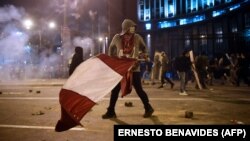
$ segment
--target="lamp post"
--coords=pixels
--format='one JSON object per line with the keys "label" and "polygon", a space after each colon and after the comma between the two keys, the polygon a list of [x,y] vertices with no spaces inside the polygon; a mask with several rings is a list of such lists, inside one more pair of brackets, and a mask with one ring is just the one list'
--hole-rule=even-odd
{"label": "lamp post", "polygon": [[99,37],[98,41],[99,39],[99,53],[104,53],[103,44],[103,38],[101,37]]}
{"label": "lamp post", "polygon": [[[27,19],[23,21],[23,23],[24,27],[28,30],[30,30],[34,27],[34,23],[31,19]],[[38,33],[39,39],[39,48],[43,47],[42,46],[42,25],[36,32]],[[47,28],[45,28],[51,30],[56,28],[56,23],[52,21],[51,21],[47,24]]]}

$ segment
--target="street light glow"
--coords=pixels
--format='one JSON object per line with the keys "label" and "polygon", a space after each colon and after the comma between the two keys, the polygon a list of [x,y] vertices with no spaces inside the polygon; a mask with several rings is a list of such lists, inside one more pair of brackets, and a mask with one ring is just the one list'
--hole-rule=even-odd
{"label": "street light glow", "polygon": [[54,29],[56,26],[55,22],[49,22],[48,26],[49,26],[50,29]]}
{"label": "street light glow", "polygon": [[99,41],[102,42],[103,40],[103,38],[101,37],[99,37]]}
{"label": "street light glow", "polygon": [[26,29],[31,29],[33,25],[33,21],[29,19],[25,19],[27,20],[24,20],[23,24]]}

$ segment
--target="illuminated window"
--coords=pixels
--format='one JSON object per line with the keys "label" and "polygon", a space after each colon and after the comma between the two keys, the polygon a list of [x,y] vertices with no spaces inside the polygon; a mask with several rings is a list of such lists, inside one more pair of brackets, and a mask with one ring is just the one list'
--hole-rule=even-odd
{"label": "illuminated window", "polygon": [[186,48],[188,46],[190,46],[191,40],[190,42],[190,38],[187,34],[185,37],[185,44]]}
{"label": "illuminated window", "polygon": [[145,24],[146,30],[151,30],[151,23],[147,23]]}
{"label": "illuminated window", "polygon": [[[173,18],[178,16],[182,16],[182,14],[196,13],[196,12],[213,8],[215,6],[216,6],[228,3],[233,2],[233,0],[137,0],[138,7],[137,15],[138,13],[138,19],[141,21],[150,21],[156,19],[162,19]],[[216,17],[226,13],[228,11],[232,11],[236,9],[240,8],[241,4],[239,2],[238,4],[232,5],[220,10],[212,11],[212,17]],[[185,19],[175,20],[180,22],[182,24],[181,25],[189,23],[197,22],[205,19],[205,15],[200,17],[199,15],[192,19],[188,18],[189,19]],[[249,0],[245,0],[243,3],[249,2]]]}
{"label": "illuminated window", "polygon": [[159,22],[158,25],[159,28],[165,28],[172,27],[176,26],[176,21],[162,21],[164,22]]}
{"label": "illuminated window", "polygon": [[216,34],[216,43],[223,43],[223,32],[221,27],[218,27],[215,32]]}
{"label": "illuminated window", "polygon": [[192,0],[191,3],[191,10],[192,12],[196,12],[198,8],[198,0]]}
{"label": "illuminated window", "polygon": [[196,16],[188,18],[180,19],[179,22],[180,20],[180,25],[183,25],[197,22],[205,20],[205,15],[196,15]]}
{"label": "illuminated window", "polygon": [[140,20],[144,20],[144,0],[139,0],[138,3],[138,19]]}
{"label": "illuminated window", "polygon": [[168,17],[172,17],[175,16],[176,10],[176,0],[168,0]]}
{"label": "illuminated window", "polygon": [[237,27],[232,27],[232,29],[231,29],[233,33],[236,33],[238,31]]}
{"label": "illuminated window", "polygon": [[197,15],[193,18],[193,22],[197,22],[205,20],[205,15]]}
{"label": "illuminated window", "polygon": [[191,13],[191,0],[186,0],[186,13]]}
{"label": "illuminated window", "polygon": [[232,6],[228,9],[231,11],[235,10],[236,9],[240,8],[240,4],[237,4]]}
{"label": "illuminated window", "polygon": [[226,3],[232,2],[232,0],[225,0]]}
{"label": "illuminated window", "polygon": [[192,19],[184,18],[186,19],[180,19],[180,25],[183,25],[192,23]]}
{"label": "illuminated window", "polygon": [[213,11],[212,16],[215,17],[219,16],[226,13],[226,11],[224,10],[216,10],[218,11]]}
{"label": "illuminated window", "polygon": [[161,0],[161,4],[160,8],[161,18],[164,18],[165,16],[165,7],[164,9],[165,4],[165,0]]}
{"label": "illuminated window", "polygon": [[203,8],[206,9],[210,8],[214,6],[214,0],[203,0],[202,2],[203,4]]}
{"label": "illuminated window", "polygon": [[198,10],[198,0],[186,0],[186,13],[190,13],[195,12]]}
{"label": "illuminated window", "polygon": [[150,9],[150,0],[145,0],[145,7],[144,11],[145,9],[144,14],[144,21],[147,21],[151,19],[150,12],[151,14]]}

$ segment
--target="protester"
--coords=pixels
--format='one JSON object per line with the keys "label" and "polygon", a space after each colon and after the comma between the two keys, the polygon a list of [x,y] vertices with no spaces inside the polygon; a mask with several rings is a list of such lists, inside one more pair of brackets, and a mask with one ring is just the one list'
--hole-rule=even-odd
{"label": "protester", "polygon": [[[202,87],[202,89],[208,89],[206,82],[208,71],[207,73],[208,64],[209,66],[209,61],[207,56],[204,51],[203,53],[202,51],[202,55],[201,53],[200,55],[196,57],[195,64],[199,79],[200,83]],[[196,88],[198,88],[198,85],[196,85]]]}
{"label": "protester", "polygon": [[180,57],[176,58],[175,63],[175,67],[177,71],[180,81],[180,93],[178,94],[183,95],[188,95],[186,91],[186,88],[187,74],[191,69],[191,65],[192,65],[190,60],[189,53],[188,51],[184,51]]}
{"label": "protester", "polygon": [[152,67],[151,80],[151,84],[154,85],[156,84],[156,80],[160,79],[159,78],[159,73],[161,64],[160,59],[160,55],[157,53],[155,53]]}
{"label": "protester", "polygon": [[174,82],[165,74],[169,71],[169,61],[167,56],[165,52],[161,52],[161,85],[157,88],[163,88],[164,83],[166,83],[165,80],[169,83],[170,83],[171,86],[171,90],[174,86]]}
{"label": "protester", "polygon": [[69,65],[69,76],[73,73],[77,66],[83,62],[83,51],[82,47],[76,46],[75,48],[75,52],[73,56]]}
{"label": "protester", "polygon": [[[113,38],[110,44],[109,49],[109,55],[111,56],[124,57],[138,59],[139,57],[139,53],[141,52],[147,54],[147,48],[145,43],[143,39],[139,34],[135,33],[136,25],[133,21],[129,19],[125,19],[122,24],[122,31],[120,34],[116,34]],[[141,83],[140,69],[139,60],[138,61],[137,65],[134,66],[132,70],[132,84],[134,87],[137,94],[140,98],[144,106],[145,112],[143,116],[145,118],[151,117],[154,111],[154,110],[150,104],[149,101],[148,97],[146,93],[143,89]],[[110,102],[106,112],[102,117],[103,119],[116,118],[115,107],[121,88],[121,84],[119,83],[111,92]]]}
{"label": "protester", "polygon": [[149,84],[145,82],[147,81],[145,80],[151,80],[150,76],[152,71],[152,66],[153,64],[150,59],[148,55],[146,57],[146,61],[144,61],[145,63],[145,71],[143,72],[142,79],[142,84]]}
{"label": "protester", "polygon": [[236,86],[240,86],[241,80],[243,80],[245,84],[248,84],[246,85],[250,86],[249,73],[250,72],[249,67],[250,63],[249,61],[244,54],[245,53],[241,53],[238,59],[237,70],[237,75],[238,77],[236,82]]}

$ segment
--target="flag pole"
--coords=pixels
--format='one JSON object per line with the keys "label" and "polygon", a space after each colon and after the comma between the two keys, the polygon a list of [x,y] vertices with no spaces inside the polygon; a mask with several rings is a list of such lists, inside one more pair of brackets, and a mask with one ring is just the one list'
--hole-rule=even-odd
{"label": "flag pole", "polygon": [[198,74],[196,70],[196,67],[194,63],[195,62],[194,57],[193,51],[191,50],[189,51],[190,57],[190,58],[192,65],[192,70],[194,74],[196,81],[197,84],[199,89],[200,89],[201,91],[202,87],[199,80]]}

